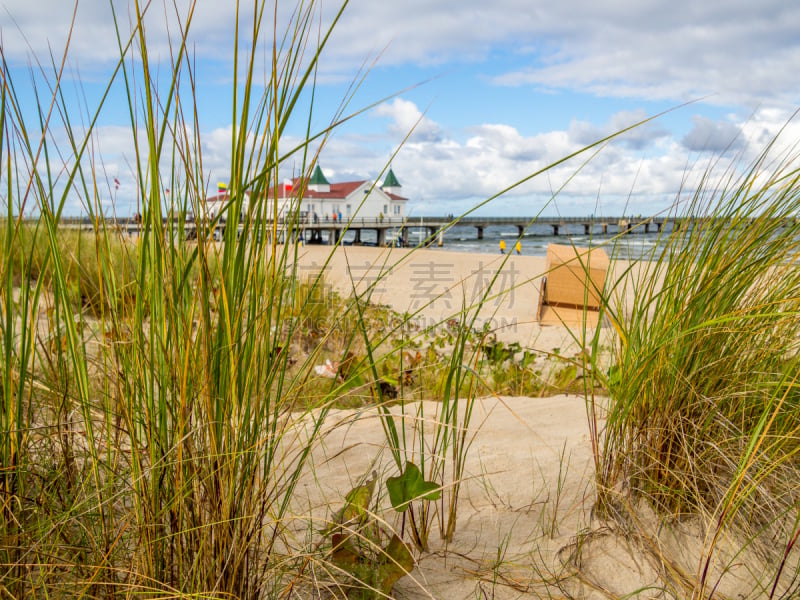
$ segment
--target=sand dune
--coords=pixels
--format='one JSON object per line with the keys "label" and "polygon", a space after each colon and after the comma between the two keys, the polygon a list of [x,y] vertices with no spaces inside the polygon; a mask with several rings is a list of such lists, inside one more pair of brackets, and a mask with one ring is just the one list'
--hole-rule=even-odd
{"label": "sand dune", "polygon": [[[457,530],[449,546],[438,536],[439,515],[434,516],[430,552],[415,553],[416,568],[395,586],[396,598],[682,598],[691,595],[691,581],[703,559],[705,526],[695,521],[668,524],[643,507],[629,507],[638,527],[622,528],[619,520],[604,520],[597,515],[594,468],[585,397],[563,394],[548,398],[489,397],[476,399],[468,436],[471,441],[459,496]],[[326,282],[343,294],[360,293],[374,283],[371,300],[412,316],[422,327],[444,322],[484,291],[497,271],[492,292],[477,312],[478,323],[489,322],[499,339],[545,351],[579,349],[580,329],[538,324],[536,319],[544,257],[476,255],[435,250],[382,249],[355,247],[332,249],[312,246],[299,249],[298,269],[311,275],[324,270]],[[391,509],[384,485],[387,478],[397,474],[376,409],[361,411],[333,411],[326,417],[323,441],[312,456],[314,477],[306,480],[296,514],[310,514],[318,524],[331,516],[348,492],[374,470],[378,473],[379,514],[387,527],[399,527],[399,518]],[[719,597],[735,597],[741,589],[754,590],[758,560],[733,551],[741,545],[730,543],[731,553],[719,549],[709,571]],[[410,435],[423,419],[429,436],[440,405],[432,402],[406,404],[404,420],[399,405],[391,408],[399,424],[403,422]],[[630,302],[632,289],[621,285],[620,303]],[[629,265],[613,264],[611,277],[618,277]],[[625,489],[616,490],[622,506],[631,501]]]}
{"label": "sand dune", "polygon": [[[581,597],[607,597],[579,580],[574,554],[576,534],[591,531],[594,500],[594,468],[584,398],[570,394],[546,398],[478,398],[470,427],[471,444],[458,505],[458,526],[452,543],[447,548],[436,533],[431,534],[431,551],[417,555],[417,568],[395,586],[397,598],[503,598],[560,596],[564,592]],[[342,247],[332,253],[329,247],[307,246],[299,249],[298,271],[312,275],[323,271],[327,283],[342,294],[362,293],[372,284],[371,300],[410,315],[421,327],[434,326],[458,316],[466,299],[467,310],[491,287],[481,307],[474,306],[477,326],[488,322],[498,339],[549,352],[577,350],[580,346],[580,329],[538,324],[537,317],[541,279],[546,267],[544,257],[480,255],[433,250],[381,249],[366,247]],[[374,469],[382,482],[398,472],[388,449],[378,413],[372,411],[333,411],[327,418],[325,440],[313,457],[315,478],[306,482],[307,501],[316,520],[328,518],[350,489]],[[594,561],[583,555],[584,567],[595,566],[601,571],[598,586],[628,592],[654,582],[654,574],[616,546],[612,538],[595,542]],[[429,402],[406,405],[406,428],[413,431],[421,410],[429,430],[439,405]],[[381,513],[393,517],[384,488]],[[608,564],[608,548],[614,556]],[[387,525],[399,526],[396,518]]]}

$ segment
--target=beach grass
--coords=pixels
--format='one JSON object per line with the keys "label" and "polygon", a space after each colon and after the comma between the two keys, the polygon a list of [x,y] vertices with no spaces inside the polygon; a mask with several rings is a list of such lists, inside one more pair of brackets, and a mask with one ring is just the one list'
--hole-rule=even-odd
{"label": "beach grass", "polygon": [[[143,9],[135,11],[130,35],[117,21],[120,58],[109,86],[121,86],[127,98],[136,155],[131,160],[140,199],[141,229],[132,241],[106,226],[110,214],[103,214],[99,157],[91,153],[95,124],[104,107],[101,102],[79,127],[73,123],[60,76],[67,59],[34,73],[52,84],[33,115],[20,104],[9,68],[3,69],[1,150],[6,176],[2,279],[3,395],[0,488],[0,562],[2,589],[16,598],[44,592],[64,597],[179,594],[258,597],[272,590],[286,566],[273,557],[284,552],[287,510],[322,420],[338,386],[331,385],[320,395],[309,438],[298,442],[287,417],[297,406],[290,392],[299,382],[287,380],[289,353],[280,350],[296,333],[297,315],[308,316],[313,304],[297,294],[288,252],[266,228],[267,194],[284,159],[277,145],[297,99],[312,78],[323,43],[312,26],[313,7],[299,6],[285,38],[272,47],[273,73],[260,93],[252,83],[258,59],[256,46],[234,59],[232,162],[227,234],[221,246],[211,239],[212,228],[199,229],[197,242],[187,244],[172,215],[190,212],[202,218],[207,185],[198,144],[189,135],[196,120],[192,65],[185,44],[193,15],[189,12],[174,46],[166,85],[151,73]],[[61,225],[61,214],[78,197],[92,224],[90,231],[68,232]],[[266,35],[267,4],[256,4],[253,30],[237,30],[235,38]],[[66,130],[67,147],[57,147],[49,132]],[[242,211],[246,189],[263,199]],[[22,222],[23,215],[36,214],[35,225]],[[47,157],[68,156],[60,167]]]}
{"label": "beach grass", "polygon": [[[0,272],[3,346],[0,427],[0,591],[11,596],[279,597],[291,594],[310,561],[318,568],[309,585],[328,585],[350,594],[369,567],[347,570],[335,561],[343,540],[317,536],[310,517],[296,514],[298,484],[315,474],[309,458],[320,443],[327,412],[345,405],[386,407],[428,395],[441,399],[434,419],[435,447],[421,452],[424,432],[416,433],[420,446],[407,455],[399,436],[389,440],[397,460],[394,478],[410,490],[398,510],[415,501],[418,518],[415,539],[422,550],[437,518],[441,537],[451,538],[455,529],[459,489],[468,444],[469,416],[457,409],[476,398],[480,334],[471,330],[476,312],[464,314],[455,334],[426,340],[422,333],[408,335],[408,318],[370,304],[368,295],[344,299],[331,292],[323,276],[298,272],[298,245],[277,243],[293,239],[299,206],[290,207],[285,232],[268,216],[278,213],[273,189],[290,160],[309,173],[316,162],[311,143],[322,143],[345,112],[333,115],[331,128],[309,132],[304,143],[286,152],[281,139],[289,118],[312,119],[296,112],[302,94],[312,94],[316,66],[336,18],[323,33],[315,27],[315,5],[300,4],[268,53],[271,67],[265,87],[254,84],[261,55],[255,43],[239,45],[239,40],[269,37],[271,17],[267,3],[255,2],[248,31],[237,21],[232,90],[231,166],[228,201],[220,215],[206,215],[207,182],[198,135],[193,63],[186,45],[193,15],[190,9],[173,39],[167,77],[155,77],[144,22],[146,7],[135,6],[130,32],[115,19],[120,55],[104,96],[75,124],[62,75],[69,62],[68,48],[58,62],[34,67],[31,75],[46,81],[33,112],[21,104],[12,70],[3,66],[0,153],[5,169]],[[134,145],[130,165],[136,184],[138,228],[132,238],[116,227],[104,201],[113,186],[101,180],[103,158],[93,150],[97,126],[112,88],[124,91]],[[406,543],[398,538],[379,548],[371,537],[371,550],[352,554],[358,562],[406,561]],[[70,230],[62,214],[78,198],[89,226]],[[360,582],[367,595],[391,590],[391,578]],[[334,377],[316,378],[314,369],[326,358],[336,365]],[[425,474],[421,484],[403,478],[416,460]],[[196,236],[188,241],[183,223],[186,214],[196,215]],[[226,219],[221,244],[213,235]],[[430,505],[444,491],[439,512]]]}
{"label": "beach grass", "polygon": [[800,470],[797,439],[800,408],[797,380],[800,364],[800,271],[796,268],[800,237],[800,176],[791,153],[779,154],[777,139],[753,165],[721,174],[707,172],[704,184],[675,213],[684,222],[633,278],[634,300],[628,307],[618,302],[620,281],[607,286],[607,317],[618,332],[610,370],[600,372],[610,393],[605,431],[595,434],[599,506],[628,523],[635,506],[644,500],[667,523],[698,517],[704,525],[704,539],[691,586],[693,598],[713,597],[719,581],[712,568],[732,538],[740,552],[759,556],[765,563],[757,581],[767,597],[785,597],[793,587],[798,562],[791,552],[797,533],[798,498],[795,492]]}
{"label": "beach grass", "polygon": [[[188,49],[191,9],[174,39],[167,77],[154,76],[142,9],[137,4],[130,33],[116,20],[120,55],[108,87],[122,86],[136,153],[130,160],[142,219],[133,238],[110,226],[101,156],[92,151],[106,97],[76,120],[62,76],[70,53],[32,72],[45,82],[33,111],[22,105],[11,70],[3,63],[0,115],[5,214],[0,224],[0,396],[0,593],[12,597],[186,597],[289,598],[320,588],[333,597],[386,597],[437,535],[446,549],[459,532],[459,506],[474,434],[473,412],[481,396],[583,392],[587,399],[596,481],[596,515],[642,543],[664,566],[663,594],[714,597],[721,577],[742,556],[758,556],[765,565],[749,595],[787,598],[796,592],[798,521],[798,369],[800,196],[793,155],[774,156],[772,147],[743,174],[734,169],[722,183],[703,183],[674,216],[700,215],[664,238],[663,249],[607,284],[601,315],[613,333],[609,369],[608,329],[579,328],[575,357],[500,343],[477,323],[493,297],[499,270],[481,296],[424,332],[413,329],[413,317],[371,302],[373,290],[395,265],[387,263],[372,286],[346,297],[333,292],[322,269],[312,275],[298,268],[299,245],[277,243],[296,234],[299,205],[291,206],[283,233],[268,216],[279,212],[274,188],[291,161],[311,173],[320,145],[347,115],[347,101],[322,131],[311,131],[312,114],[299,114],[303,94],[313,95],[317,67],[338,18],[320,32],[314,4],[300,3],[281,32],[265,2],[255,2],[237,22],[232,91],[230,200],[213,219],[205,213],[208,180],[200,148],[194,66]],[[325,419],[340,408],[378,412],[390,465],[377,473],[355,473],[352,492],[326,499],[325,516],[303,507],[305,487],[318,478],[313,456],[331,433]],[[560,536],[563,513],[581,511],[583,494],[566,501],[566,474],[575,468],[566,446],[560,448],[558,473],[538,514],[533,578],[552,594],[579,595],[564,579],[584,581],[579,554],[602,534],[577,530],[569,559],[554,568],[537,548]],[[641,503],[647,504],[660,526],[700,518],[704,540],[692,574],[664,553],[657,536],[641,523]],[[528,591],[507,564],[511,532],[502,532],[488,575],[491,586]],[[68,230],[62,213],[77,197],[89,219],[89,229]],[[306,140],[287,151],[282,140],[290,118],[308,122]],[[255,40],[272,37],[266,85],[256,85],[262,57]],[[199,222],[196,239],[187,241],[183,220],[191,212]],[[327,359],[333,372],[316,375]],[[226,219],[222,242],[213,237]],[[609,137],[580,150],[597,150]]]}

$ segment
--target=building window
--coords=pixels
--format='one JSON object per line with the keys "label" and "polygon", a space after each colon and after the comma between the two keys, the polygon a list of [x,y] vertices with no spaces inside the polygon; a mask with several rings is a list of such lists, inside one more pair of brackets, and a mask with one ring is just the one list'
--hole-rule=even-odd
{"label": "building window", "polygon": [[397,204],[393,207],[394,209],[394,214],[399,216],[400,214],[400,206],[401,205]]}
{"label": "building window", "polygon": [[384,204],[383,207],[383,212],[384,214],[388,214],[388,205]]}
{"label": "building window", "polygon": [[348,204],[346,206],[346,212],[347,216],[350,216],[351,214],[351,206],[352,205]]}

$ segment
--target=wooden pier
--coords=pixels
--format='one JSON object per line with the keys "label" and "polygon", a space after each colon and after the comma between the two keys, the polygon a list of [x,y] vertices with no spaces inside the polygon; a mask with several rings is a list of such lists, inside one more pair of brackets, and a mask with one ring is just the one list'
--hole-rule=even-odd
{"label": "wooden pier", "polygon": [[518,237],[522,237],[533,225],[545,225],[552,228],[552,235],[557,236],[577,228],[586,235],[596,232],[605,235],[611,234],[658,233],[667,221],[675,224],[676,220],[663,217],[602,217],[565,217],[561,218],[545,217],[465,217],[461,218],[445,217],[410,217],[402,219],[384,218],[380,219],[357,217],[340,222],[299,219],[295,221],[293,229],[301,234],[308,242],[335,244],[345,232],[353,232],[355,244],[361,243],[363,230],[375,231],[378,246],[399,242],[403,245],[409,245],[409,229],[423,229],[426,233],[424,242],[428,245],[437,242],[442,245],[444,233],[454,227],[473,227],[479,240],[483,239],[485,228],[492,226],[516,227]]}
{"label": "wooden pier", "polygon": [[[519,238],[534,225],[551,227],[553,236],[579,231],[586,235],[596,233],[605,235],[614,234],[642,234],[659,233],[668,222],[675,229],[685,221],[674,217],[637,217],[625,216],[603,217],[599,216],[577,217],[485,217],[478,216],[456,217],[419,216],[402,218],[370,218],[358,216],[337,221],[300,217],[295,219],[278,220],[278,228],[283,235],[289,230],[293,236],[302,236],[308,243],[326,243],[332,245],[338,242],[345,232],[353,232],[355,243],[362,243],[362,231],[375,231],[378,245],[397,244],[409,245],[409,229],[423,229],[426,234],[424,243],[429,245],[438,242],[441,246],[444,233],[454,227],[474,227],[478,240],[483,239],[485,228],[492,226],[516,227]],[[135,234],[141,225],[132,217],[109,220],[105,225],[112,225],[130,234]],[[90,219],[62,218],[61,227],[89,229],[94,228]],[[186,237],[190,239],[196,237],[198,223],[193,219],[188,219],[183,224]],[[219,220],[215,225],[214,237],[221,238],[227,223]]]}

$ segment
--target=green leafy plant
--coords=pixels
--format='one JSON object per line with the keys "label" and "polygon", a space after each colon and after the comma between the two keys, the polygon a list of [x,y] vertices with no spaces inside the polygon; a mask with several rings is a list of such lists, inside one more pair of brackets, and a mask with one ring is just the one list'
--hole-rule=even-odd
{"label": "green leafy plant", "polygon": [[408,462],[401,476],[387,478],[387,487],[392,505],[395,510],[402,513],[408,509],[412,501],[420,499],[429,500],[437,500],[441,494],[439,487],[435,482],[425,481],[419,468],[414,463]]}
{"label": "green leafy plant", "polygon": [[[346,572],[350,577],[348,596],[355,598],[380,598],[389,596],[396,582],[412,570],[415,562],[407,546],[396,533],[383,534],[370,505],[378,475],[374,471],[370,480],[356,487],[346,495],[344,505],[332,519],[324,534],[330,536],[332,562],[342,571]],[[391,491],[397,484],[387,481],[387,486]],[[383,539],[389,537],[389,541],[383,546]]]}

